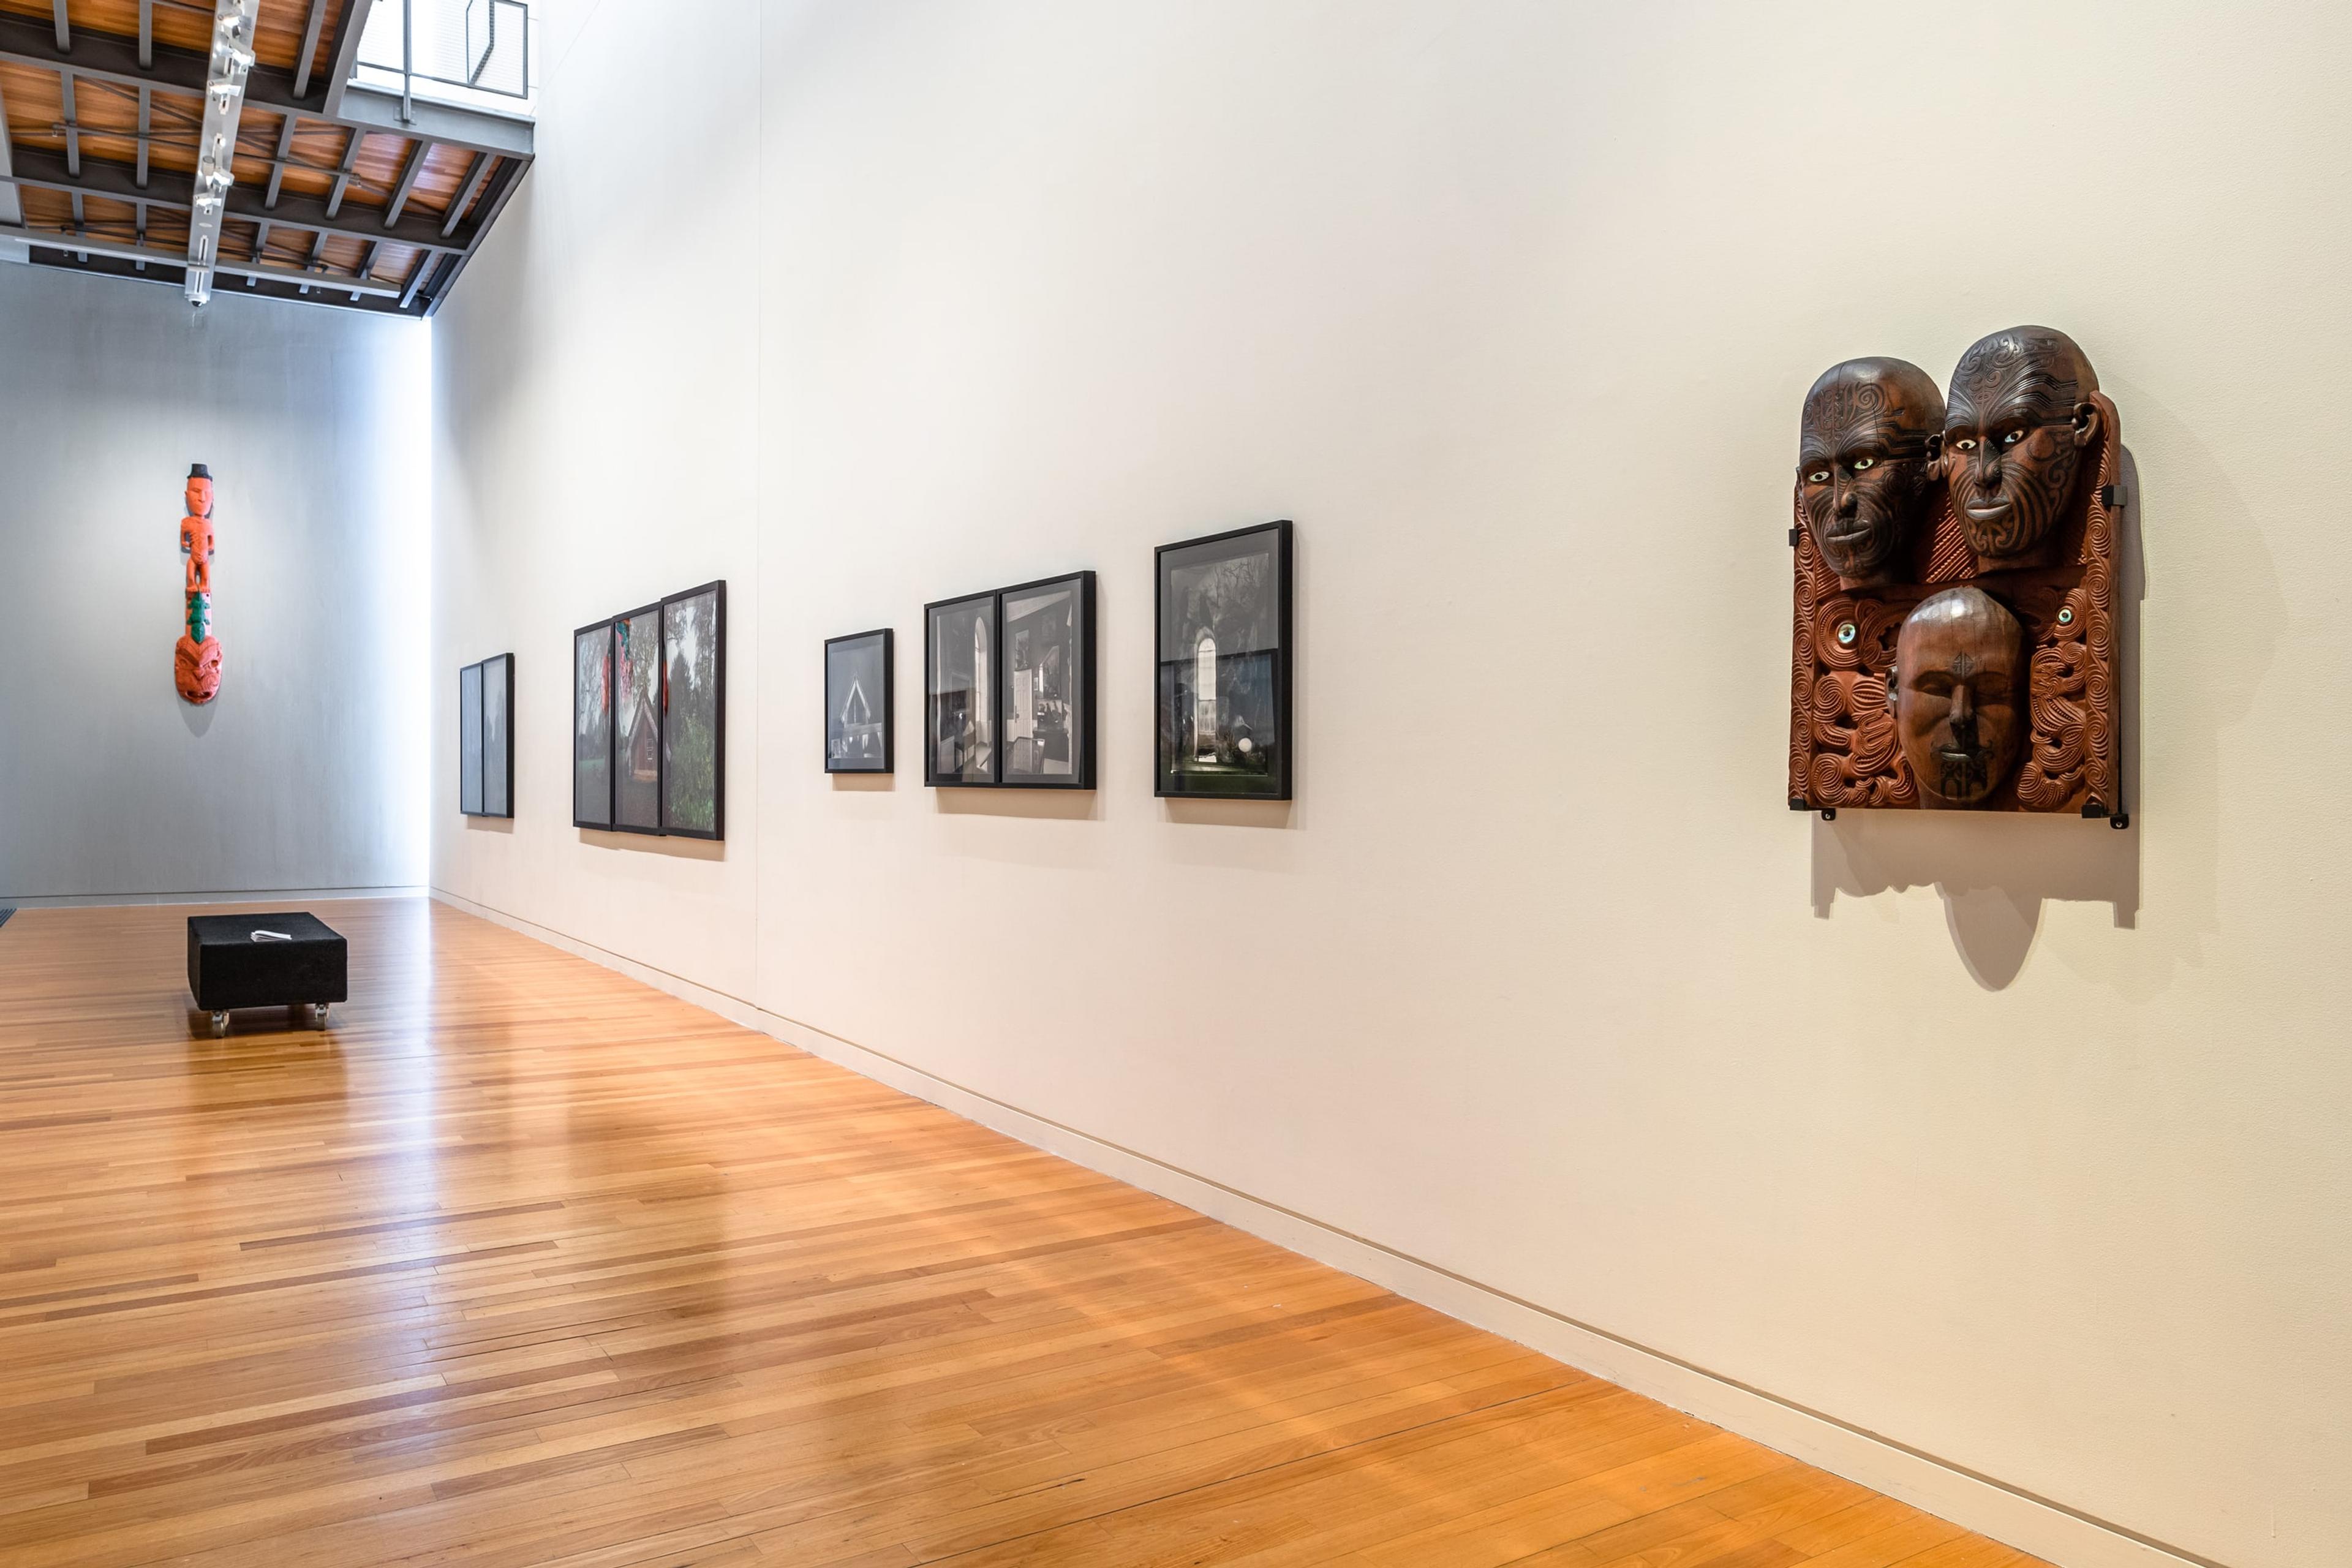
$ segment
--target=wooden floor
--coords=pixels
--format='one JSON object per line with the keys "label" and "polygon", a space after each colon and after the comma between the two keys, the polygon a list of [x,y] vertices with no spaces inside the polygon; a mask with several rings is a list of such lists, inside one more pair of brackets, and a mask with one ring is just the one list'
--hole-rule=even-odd
{"label": "wooden floor", "polygon": [[294,1568],[687,1565],[1347,1564],[1353,1568],[2014,1568],[2031,1559],[1158,1199],[1041,1153],[539,943],[449,910],[406,900],[320,907],[352,941],[353,995],[325,1036],[250,1014],[217,1041],[187,1011],[183,909],[26,910],[0,931],[0,1563]]}

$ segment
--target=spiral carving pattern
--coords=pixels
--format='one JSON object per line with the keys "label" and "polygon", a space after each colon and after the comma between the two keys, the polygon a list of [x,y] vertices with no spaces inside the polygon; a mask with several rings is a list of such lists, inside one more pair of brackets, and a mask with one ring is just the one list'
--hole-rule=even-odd
{"label": "spiral carving pattern", "polygon": [[1887,702],[1885,678],[1861,670],[1844,669],[1825,672],[1814,680],[1811,725],[1817,746],[1810,776],[1815,797],[1827,805],[1887,806],[1915,804],[1916,792],[1897,746],[1896,728]]}
{"label": "spiral carving pattern", "polygon": [[2084,779],[2088,728],[2084,705],[2087,687],[2085,592],[2079,586],[2064,596],[2062,622],[2053,622],[2053,636],[2033,654],[2027,683],[2032,727],[2027,756],[2020,773],[2016,791],[2021,804],[2029,810],[2060,810],[2073,799]]}
{"label": "spiral carving pattern", "polygon": [[1792,496],[1792,512],[1796,547],[1793,629],[1791,711],[1788,797],[1791,803],[1808,802],[1811,754],[1810,715],[1813,668],[1812,631],[1820,564],[1814,544],[1806,529],[1801,496]]}

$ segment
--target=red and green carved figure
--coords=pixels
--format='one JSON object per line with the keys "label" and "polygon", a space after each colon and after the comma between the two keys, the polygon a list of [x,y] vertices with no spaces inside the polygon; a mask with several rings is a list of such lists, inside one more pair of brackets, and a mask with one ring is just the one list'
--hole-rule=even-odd
{"label": "red and green carved figure", "polygon": [[185,488],[186,512],[180,528],[180,549],[186,558],[186,630],[175,648],[175,683],[181,699],[195,706],[209,703],[217,695],[221,678],[222,648],[211,633],[211,563],[215,547],[212,516],[214,503],[213,482],[206,465],[193,465]]}

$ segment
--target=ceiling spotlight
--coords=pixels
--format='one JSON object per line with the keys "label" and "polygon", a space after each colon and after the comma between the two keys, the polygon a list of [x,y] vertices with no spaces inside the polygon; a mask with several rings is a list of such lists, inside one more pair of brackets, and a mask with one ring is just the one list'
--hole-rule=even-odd
{"label": "ceiling spotlight", "polygon": [[202,305],[209,296],[226,195],[235,183],[233,140],[248,76],[255,67],[256,0],[214,0],[215,30],[205,91],[205,110],[194,184],[186,292],[190,304]]}

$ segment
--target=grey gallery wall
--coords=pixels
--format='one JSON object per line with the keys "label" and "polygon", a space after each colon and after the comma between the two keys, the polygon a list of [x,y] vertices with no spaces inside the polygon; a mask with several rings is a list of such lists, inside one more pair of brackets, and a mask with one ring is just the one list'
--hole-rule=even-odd
{"label": "grey gallery wall", "polygon": [[[0,900],[415,885],[424,878],[423,795],[429,694],[423,686],[429,566],[428,328],[225,292],[197,312],[173,289],[0,264],[0,427],[9,432],[0,490],[0,554],[8,591],[1,623]],[[178,539],[183,482],[192,462],[208,463],[216,481],[214,626],[226,653],[221,696],[202,710],[181,702],[173,685],[173,650],[185,610]]]}

